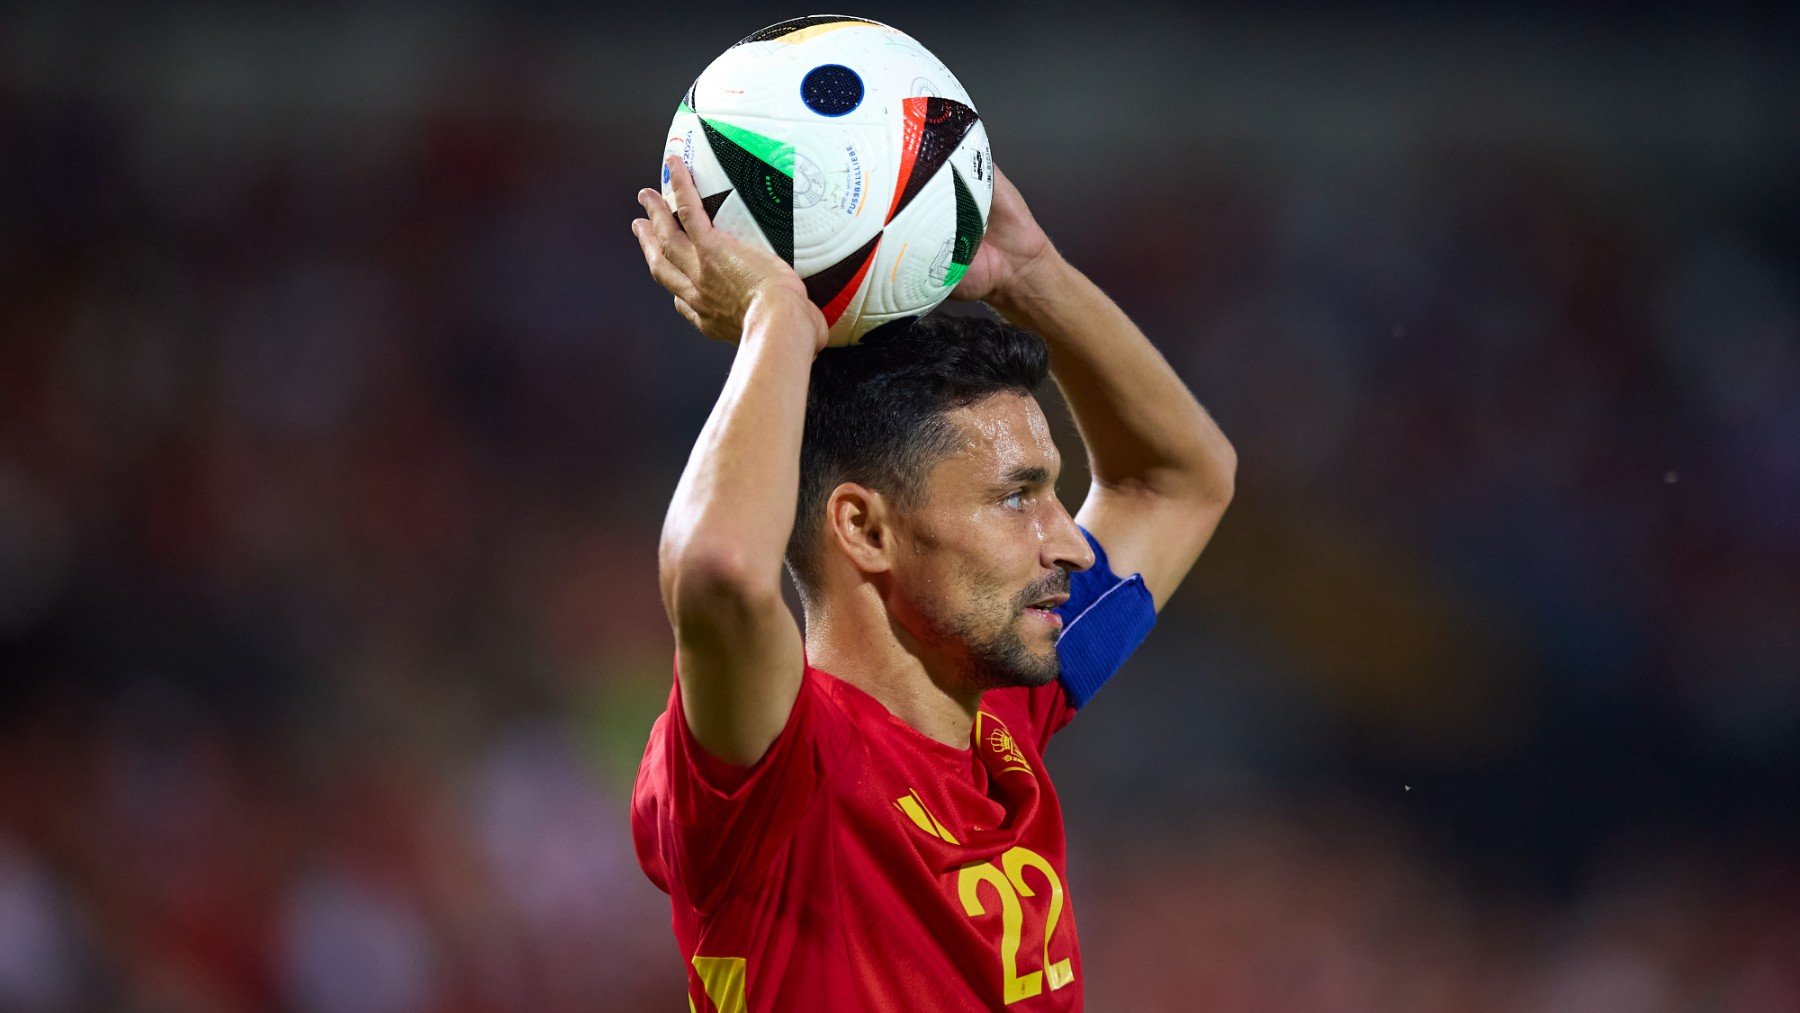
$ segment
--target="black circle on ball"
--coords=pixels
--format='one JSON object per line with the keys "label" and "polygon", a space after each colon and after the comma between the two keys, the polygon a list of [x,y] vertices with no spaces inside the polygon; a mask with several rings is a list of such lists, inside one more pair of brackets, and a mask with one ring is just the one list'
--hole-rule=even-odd
{"label": "black circle on ball", "polygon": [[824,116],[841,116],[855,109],[864,98],[864,86],[860,76],[848,67],[835,64],[826,64],[813,69],[803,79],[801,90],[803,100],[810,109]]}

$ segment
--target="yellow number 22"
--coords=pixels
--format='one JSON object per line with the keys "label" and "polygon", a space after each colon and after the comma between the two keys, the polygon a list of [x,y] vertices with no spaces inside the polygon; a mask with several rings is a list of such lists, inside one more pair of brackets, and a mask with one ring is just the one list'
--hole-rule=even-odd
{"label": "yellow number 22", "polygon": [[[992,863],[972,864],[961,869],[958,882],[959,895],[966,912],[971,918],[987,914],[980,895],[982,885],[991,886],[1000,903],[1002,934],[1000,951],[1005,1003],[1010,1004],[1041,994],[1046,973],[1053,991],[1070,983],[1074,977],[1070,958],[1052,962],[1048,952],[1049,942],[1055,931],[1065,902],[1063,885],[1050,863],[1037,853],[1022,847],[1013,847],[1001,856],[999,869]],[[1049,907],[1043,935],[1042,970],[1019,975],[1017,961],[1023,929],[1024,915],[1020,897],[1032,897],[1036,894],[1023,875],[1027,868],[1042,873],[1050,890]]]}

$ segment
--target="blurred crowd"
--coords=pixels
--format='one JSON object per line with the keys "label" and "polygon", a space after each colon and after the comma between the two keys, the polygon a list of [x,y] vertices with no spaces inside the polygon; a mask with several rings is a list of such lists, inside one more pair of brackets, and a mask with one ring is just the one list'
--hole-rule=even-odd
{"label": "blurred crowd", "polygon": [[[220,65],[205,35],[162,61],[188,75],[139,92],[116,61],[84,77],[43,55],[80,59],[85,48],[42,22],[0,36],[0,1009],[319,1010],[675,1010],[683,986],[664,899],[636,870],[626,812],[638,752],[669,687],[669,643],[653,588],[659,515],[730,358],[683,326],[645,274],[626,227],[683,79],[649,115],[610,119],[555,92],[556,33],[458,9],[458,71],[398,95],[362,77],[307,105],[258,88],[258,66]],[[1792,121],[1742,174],[1720,181],[1682,169],[1680,135],[1658,161],[1546,130],[1535,145],[1425,135],[1345,166],[1225,147],[1201,125],[1167,138],[1154,200],[1110,201],[1106,180],[1059,177],[1048,141],[993,131],[1006,168],[1065,251],[1106,286],[1166,352],[1240,449],[1239,501],[1148,647],[1049,752],[1071,819],[1073,891],[1093,1010],[1800,1010],[1800,306],[1800,140]],[[336,53],[328,21],[286,15],[294,60]]]}

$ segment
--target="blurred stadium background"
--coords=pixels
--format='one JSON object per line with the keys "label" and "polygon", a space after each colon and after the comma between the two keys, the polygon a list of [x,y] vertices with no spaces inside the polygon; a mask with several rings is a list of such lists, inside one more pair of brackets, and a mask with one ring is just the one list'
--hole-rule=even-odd
{"label": "blurred stadium background", "polygon": [[[996,153],[1054,236],[1157,340],[1241,450],[1240,499],[1146,649],[1049,755],[1066,803],[1092,1010],[1800,1010],[1800,68],[1792,23],[1748,7],[1498,5],[1002,5],[982,11],[934,1],[854,10],[904,27],[952,64],[987,117]],[[659,515],[730,357],[686,330],[647,277],[627,228],[679,93],[711,56],[752,29],[806,10],[758,3],[632,7],[540,1],[506,4],[8,4],[0,33],[0,1008],[234,1011],[677,1010],[682,975],[664,904],[631,857],[626,804],[639,749],[668,687],[670,646],[653,588]]]}

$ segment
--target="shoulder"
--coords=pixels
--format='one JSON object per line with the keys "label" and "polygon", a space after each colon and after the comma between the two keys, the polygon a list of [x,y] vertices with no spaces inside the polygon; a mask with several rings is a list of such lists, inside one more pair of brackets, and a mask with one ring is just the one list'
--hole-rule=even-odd
{"label": "shoulder", "polygon": [[835,793],[861,762],[854,731],[828,675],[808,667],[785,725],[764,755],[749,767],[731,764],[707,753],[693,737],[682,714],[679,686],[673,687],[666,707],[653,726],[636,781],[631,818],[639,863],[653,882],[671,893],[679,892],[704,911],[715,905],[733,885],[751,882],[766,871],[818,810],[821,800]]}
{"label": "shoulder", "polygon": [[840,689],[844,684],[828,673],[807,665],[785,727],[761,759],[750,765],[732,764],[709,753],[695,740],[683,716],[678,669],[664,710],[654,722],[639,770],[638,791],[654,790],[658,783],[684,780],[725,798],[737,794],[744,785],[769,768],[790,767],[797,759],[812,769],[825,766],[849,739],[848,729],[857,720]]}

